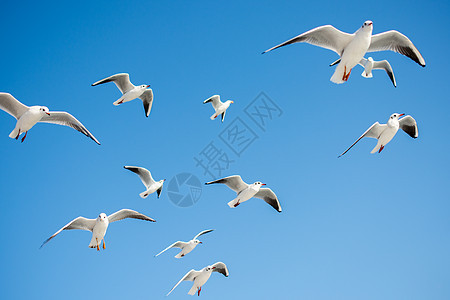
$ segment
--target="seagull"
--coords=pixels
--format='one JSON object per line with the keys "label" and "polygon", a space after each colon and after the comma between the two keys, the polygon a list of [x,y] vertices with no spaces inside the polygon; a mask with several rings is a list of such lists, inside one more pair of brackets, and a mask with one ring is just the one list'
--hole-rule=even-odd
{"label": "seagull", "polygon": [[226,265],[222,262],[218,262],[214,264],[206,267],[199,271],[193,269],[186,274],[170,291],[166,296],[167,296],[183,281],[193,281],[193,287],[189,290],[188,294],[193,296],[197,290],[198,295],[199,297],[203,285],[207,282],[213,272],[218,272],[222,274],[226,277],[228,277],[229,273]]}
{"label": "seagull", "polygon": [[425,61],[420,53],[411,41],[406,36],[399,32],[394,30],[372,35],[373,25],[373,21],[367,21],[353,34],[349,34],[341,31],[330,25],[321,26],[306,32],[263,52],[265,53],[280,47],[299,42],[304,42],[331,50],[335,52],[340,56],[341,60],[330,80],[335,83],[339,84],[347,81],[351,72],[352,68],[358,64],[364,56],[366,52],[374,52],[386,50],[390,50],[404,55],[410,58],[425,68]]}
{"label": "seagull", "polygon": [[85,128],[83,124],[70,114],[66,112],[54,111],[50,112],[48,108],[44,106],[33,106],[29,107],[23,104],[8,93],[0,93],[0,108],[17,119],[16,125],[14,129],[10,134],[9,137],[17,140],[21,134],[25,133],[21,140],[22,143],[25,139],[28,131],[38,122],[49,123],[68,126],[82,133],[93,140],[100,145],[100,142]]}
{"label": "seagull", "polygon": [[133,172],[137,174],[140,178],[142,182],[145,186],[147,190],[144,192],[140,193],[140,197],[145,199],[148,195],[153,193],[156,191],[158,196],[157,197],[159,198],[162,191],[163,185],[166,180],[166,179],[161,180],[157,182],[155,182],[151,175],[150,171],[146,169],[141,167],[131,166],[124,166],[124,168]]}
{"label": "seagull", "polygon": [[205,104],[211,102],[214,109],[215,109],[215,113],[209,119],[214,120],[217,116],[221,114],[222,116],[221,120],[224,121],[225,114],[227,109],[229,108],[230,104],[234,103],[234,101],[230,100],[228,100],[224,103],[220,101],[220,96],[218,95],[214,95],[209,98],[203,102]]}
{"label": "seagull", "polygon": [[204,230],[198,234],[191,240],[188,242],[177,241],[159,253],[154,256],[156,257],[158,256],[167,250],[171,248],[179,248],[182,250],[174,257],[176,258],[180,258],[191,252],[198,244],[202,244],[203,243],[197,239],[202,235],[214,231],[212,230]]}
{"label": "seagull", "polygon": [[[394,86],[395,88],[396,86],[396,82],[393,70],[391,66],[387,60],[379,61],[374,61],[372,57],[367,58],[369,59],[362,58],[358,65],[360,65],[365,68],[361,75],[363,77],[367,78],[371,78],[373,77],[372,70],[385,70],[390,79]],[[340,59],[339,59],[329,65],[331,66],[335,66],[334,65],[340,62]]]}
{"label": "seagull", "polygon": [[145,85],[135,86],[131,83],[129,78],[129,74],[125,73],[119,73],[106,78],[96,82],[91,85],[94,86],[105,83],[110,82],[114,82],[119,89],[123,95],[117,100],[113,104],[117,106],[125,102],[129,102],[139,97],[143,102],[146,117],[148,117],[150,113],[153,101],[153,93],[152,89],[148,89],[151,85]]}
{"label": "seagull", "polygon": [[78,229],[90,231],[92,232],[92,237],[91,241],[89,245],[90,248],[96,248],[99,252],[99,245],[103,239],[103,249],[106,249],[105,244],[104,237],[109,224],[113,222],[121,220],[126,218],[130,218],[139,219],[147,221],[156,222],[155,220],[140,213],[136,211],[129,209],[122,209],[108,216],[104,213],[100,213],[97,219],[88,219],[81,216],[73,220],[67,224],[59,230],[46,240],[43,243],[40,247],[41,248],[48,242],[52,239],[62,231],[65,230]]}
{"label": "seagull", "polygon": [[206,185],[218,183],[226,184],[228,187],[237,193],[237,197],[228,203],[229,207],[233,208],[248,200],[253,197],[259,198],[263,200],[270,205],[279,212],[283,211],[282,210],[280,204],[277,197],[273,191],[269,188],[260,188],[266,184],[257,181],[250,185],[244,182],[239,175],[235,175],[205,183]]}
{"label": "seagull", "polygon": [[378,141],[375,147],[371,152],[372,154],[378,151],[379,154],[383,150],[387,143],[389,143],[396,134],[399,128],[400,128],[404,131],[414,139],[418,137],[418,129],[417,124],[414,118],[408,115],[400,119],[398,119],[406,114],[393,113],[390,117],[387,124],[379,124],[379,122],[374,123],[369,129],[365,132],[346,150],[338,157],[340,157],[350,150],[358,141],[365,137],[376,138]]}

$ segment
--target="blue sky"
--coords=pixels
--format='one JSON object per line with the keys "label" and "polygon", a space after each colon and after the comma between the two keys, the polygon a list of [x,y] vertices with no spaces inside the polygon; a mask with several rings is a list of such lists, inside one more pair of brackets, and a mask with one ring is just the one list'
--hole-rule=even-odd
{"label": "blue sky", "polygon": [[[8,92],[27,105],[46,105],[52,110],[67,110],[77,117],[102,143],[101,147],[70,128],[44,124],[33,127],[23,144],[7,137],[16,122],[7,113],[0,112],[0,141],[2,157],[1,205],[0,299],[19,299],[140,298],[161,299],[186,272],[221,260],[229,266],[229,278],[214,274],[202,290],[202,298],[317,299],[449,299],[450,293],[449,189],[448,120],[449,113],[448,56],[443,50],[449,47],[448,19],[450,4],[446,1],[313,2],[243,1],[90,1],[56,2],[2,2],[1,92]],[[374,22],[374,33],[395,29],[410,37],[428,63],[424,69],[406,57],[390,52],[370,53],[375,60],[388,59],[395,71],[398,87],[394,89],[384,71],[374,71],[374,79],[361,78],[362,67],[356,67],[345,85],[336,85],[328,81],[334,70],[327,65],[337,59],[336,53],[305,44],[294,44],[261,56],[262,51],[317,26],[331,24],[345,32],[355,32],[367,18]],[[234,161],[224,175],[240,174],[249,183],[260,179],[276,192],[283,208],[281,215],[257,198],[232,210],[226,205],[235,195],[224,186],[204,186],[200,200],[193,206],[181,209],[168,200],[166,185],[160,200],[154,194],[143,200],[137,195],[144,190],[136,175],[123,169],[124,164],[147,167],[157,179],[170,178],[181,172],[193,173],[201,182],[210,181],[195,164],[194,159],[210,141],[218,142]],[[40,243],[76,216],[95,218],[100,212],[111,213],[123,208],[135,209],[157,220],[155,224],[131,219],[110,225],[106,238],[107,250],[98,252],[88,248],[90,233],[82,231],[65,231],[39,251]],[[362,140],[340,160],[336,157],[375,121],[385,122],[393,112],[412,114],[419,124],[419,139],[413,140],[401,131],[381,154],[371,155],[375,140]],[[151,117],[145,118],[141,102],[135,101],[116,107],[111,104],[121,96],[113,84],[91,87],[91,83],[118,72],[128,72],[134,84],[151,84],[155,95]],[[239,157],[225,147],[218,135],[238,116],[259,136]],[[264,132],[254,124],[243,110],[263,91],[282,109],[282,115],[271,120]],[[175,249],[156,258],[152,256],[176,240],[187,240],[203,229],[217,229],[203,238],[204,244],[181,260],[174,259]],[[213,108],[201,102],[215,93],[234,101],[223,123],[208,120]],[[169,297],[173,299],[186,298],[192,283],[182,283]]]}

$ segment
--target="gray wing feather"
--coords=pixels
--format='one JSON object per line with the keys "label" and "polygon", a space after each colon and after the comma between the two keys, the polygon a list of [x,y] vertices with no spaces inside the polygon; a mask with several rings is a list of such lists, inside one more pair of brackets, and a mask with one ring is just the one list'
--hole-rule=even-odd
{"label": "gray wing feather", "polygon": [[29,108],[29,107],[23,104],[12,96],[11,94],[7,93],[0,93],[0,109],[4,110],[6,112],[17,119],[19,119]]}
{"label": "gray wing feather", "polygon": [[269,188],[260,188],[260,190],[256,193],[254,197],[262,199],[267,203],[270,205],[279,212],[281,212],[282,211],[281,206],[277,197],[275,193]]}
{"label": "gray wing feather", "polygon": [[92,84],[92,86],[94,86],[110,82],[114,82],[121,92],[124,94],[135,87],[130,81],[129,76],[129,74],[125,73],[119,73],[98,81]]}
{"label": "gray wing feather", "polygon": [[376,122],[357,139],[351,146],[340,155],[337,157],[340,157],[344,155],[347,152],[360,140],[365,137],[374,138],[378,139],[380,135],[385,129],[388,126],[385,124],[379,124],[379,122]]}
{"label": "gray wing feather", "polygon": [[65,230],[69,230],[78,229],[83,230],[92,231],[96,223],[96,219],[88,219],[80,216],[67,224],[42,243],[43,244],[39,247],[41,248],[48,242],[52,239],[62,231]]}
{"label": "gray wing feather", "polygon": [[229,273],[226,265],[222,262],[218,262],[213,265],[212,264],[213,272],[218,272],[222,274],[227,277],[229,276]]}
{"label": "gray wing feather", "polygon": [[205,183],[206,185],[218,183],[225,184],[230,188],[237,193],[241,192],[243,190],[249,186],[242,180],[241,176],[237,175],[233,175],[228,177]]}
{"label": "gray wing feather", "polygon": [[148,89],[139,97],[143,102],[143,104],[146,117],[148,117],[150,113],[152,107],[153,99],[153,93],[152,89]]}
{"label": "gray wing feather", "polygon": [[295,37],[287,41],[269,49],[263,52],[264,53],[271,51],[277,48],[285,46],[290,44],[303,42],[307,43],[331,50],[335,52],[341,56],[344,49],[347,45],[353,38],[354,34],[345,33],[341,31],[330,25],[324,25],[326,26],[321,26],[306,32]]}
{"label": "gray wing feather", "polygon": [[50,115],[45,115],[39,122],[56,124],[70,127],[76,130],[90,138],[94,141],[99,145],[100,145],[100,143],[87,129],[84,125],[73,116],[66,112],[52,111],[51,110]]}
{"label": "gray wing feather", "polygon": [[396,86],[396,82],[393,70],[391,66],[387,60],[382,60],[384,61],[374,61],[374,64],[373,69],[380,69],[385,70],[394,86],[395,88]]}
{"label": "gray wing feather", "polygon": [[125,219],[126,218],[130,218],[139,219],[147,221],[156,222],[155,220],[151,218],[136,211],[129,209],[122,209],[108,216],[109,223]]}
{"label": "gray wing feather", "polygon": [[178,241],[174,243],[157,254],[154,256],[156,257],[158,256],[167,250],[173,248],[180,248],[180,249],[184,247],[187,243],[180,241]]}
{"label": "gray wing feather", "polygon": [[410,58],[417,63],[424,67],[425,67],[425,61],[419,51],[409,39],[409,38],[397,31],[392,30],[386,32],[380,33],[372,36],[371,43],[367,52],[375,52],[379,51],[390,50],[401,54],[406,56]]}
{"label": "gray wing feather", "polygon": [[199,233],[193,238],[194,240],[201,236],[202,235],[213,231],[215,230],[205,230]]}
{"label": "gray wing feather", "polygon": [[131,166],[124,166],[124,168],[137,174],[146,188],[148,188],[155,183],[155,182],[151,175],[150,171],[149,171],[146,169],[141,167]]}
{"label": "gray wing feather", "polygon": [[220,100],[220,96],[218,95],[214,95],[204,101],[203,103],[205,104],[211,102],[214,109],[217,110],[218,107],[222,104],[223,104]]}
{"label": "gray wing feather", "polygon": [[409,115],[406,116],[399,120],[400,128],[413,138],[417,138],[418,136],[418,129],[417,124],[414,118]]}

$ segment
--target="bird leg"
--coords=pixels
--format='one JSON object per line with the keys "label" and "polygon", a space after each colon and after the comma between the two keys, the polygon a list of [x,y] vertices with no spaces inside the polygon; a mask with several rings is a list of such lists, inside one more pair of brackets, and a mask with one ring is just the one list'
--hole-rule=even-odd
{"label": "bird leg", "polygon": [[17,136],[15,137],[16,141],[19,137],[20,135],[20,130],[19,128]]}
{"label": "bird leg", "polygon": [[346,79],[346,67],[344,64],[344,73],[342,79],[344,81],[346,81],[345,77]]}
{"label": "bird leg", "polygon": [[26,130],[25,134],[21,140],[22,144],[23,143],[27,135],[27,131]]}
{"label": "bird leg", "polygon": [[379,153],[384,149],[384,145],[381,145],[381,146],[378,152]]}
{"label": "bird leg", "polygon": [[201,286],[198,290],[198,296],[200,296],[201,288],[202,288]]}
{"label": "bird leg", "polygon": [[96,249],[97,247],[97,251],[99,251],[99,245],[97,237],[96,239],[97,245]]}
{"label": "bird leg", "polygon": [[347,75],[346,73],[346,76],[344,71],[344,76],[343,80],[346,81],[348,81],[348,79],[352,70],[351,68],[349,72],[348,73]]}
{"label": "bird leg", "polygon": [[104,238],[103,241],[103,249],[106,249],[105,242]]}
{"label": "bird leg", "polygon": [[236,207],[241,204],[240,203],[240,202],[239,201],[233,206]]}

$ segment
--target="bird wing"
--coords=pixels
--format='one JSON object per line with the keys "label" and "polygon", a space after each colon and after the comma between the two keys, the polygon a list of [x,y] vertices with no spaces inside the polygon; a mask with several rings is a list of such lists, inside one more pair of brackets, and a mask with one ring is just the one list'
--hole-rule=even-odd
{"label": "bird wing", "polygon": [[335,52],[341,56],[344,49],[353,38],[355,34],[349,34],[341,31],[330,25],[325,25],[313,29],[297,36],[287,41],[269,49],[263,52],[263,54],[270,51],[280,47],[295,43],[303,42],[307,43],[331,50]]}
{"label": "bird wing", "polygon": [[260,189],[254,196],[254,197],[262,199],[267,203],[270,205],[279,212],[283,211],[282,210],[278,199],[275,193],[269,188],[260,188]]}
{"label": "bird wing", "polygon": [[329,65],[330,67],[336,65],[336,64],[340,63],[341,59],[340,57],[339,59],[338,59]]}
{"label": "bird wing", "polygon": [[148,117],[150,113],[152,107],[153,99],[153,93],[152,89],[146,89],[142,95],[139,98],[143,101],[144,109],[146,117]]}
{"label": "bird wing", "polygon": [[92,84],[92,86],[95,86],[101,84],[110,82],[114,82],[121,92],[124,94],[135,87],[130,81],[129,76],[129,74],[125,73],[119,73],[98,81]]}
{"label": "bird wing", "polygon": [[205,230],[199,233],[193,238],[194,240],[201,236],[202,235],[213,231],[215,230]]}
{"label": "bird wing", "polygon": [[48,242],[61,232],[61,231],[66,230],[78,229],[83,230],[92,231],[96,223],[96,219],[88,219],[81,216],[73,220],[60,229],[50,237],[48,239],[44,241],[40,247],[41,248]]}
{"label": "bird wing", "polygon": [[146,169],[141,167],[131,166],[124,166],[124,168],[133,172],[137,174],[141,180],[144,185],[148,188],[152,185],[156,183],[155,182],[151,175],[150,171],[149,171]]}
{"label": "bird wing", "polygon": [[76,130],[90,138],[94,141],[99,145],[100,145],[100,143],[87,129],[84,125],[73,116],[70,114],[66,112],[53,111],[48,115],[44,115],[40,121],[39,122],[56,124],[70,127]]}
{"label": "bird wing", "polygon": [[180,248],[180,249],[184,247],[187,243],[180,241],[178,241],[174,243],[163,250],[154,256],[156,257],[158,256],[167,250],[173,248]]}
{"label": "bird wing", "polygon": [[357,139],[351,146],[340,155],[338,156],[340,157],[344,155],[347,152],[360,140],[364,137],[374,138],[378,139],[382,132],[386,129],[387,125],[385,124],[380,124],[377,122],[376,122]]}
{"label": "bird wing", "polygon": [[365,66],[368,60],[363,57],[358,64],[365,68]]}
{"label": "bird wing", "polygon": [[227,277],[229,276],[229,273],[226,265],[222,262],[218,262],[212,265],[213,271],[214,272],[218,272],[222,274]]}
{"label": "bird wing", "polygon": [[243,190],[249,186],[242,180],[241,176],[237,175],[233,175],[228,177],[205,183],[206,185],[218,183],[226,184],[227,186],[237,193],[241,192]]}
{"label": "bird wing", "polygon": [[375,52],[379,51],[390,50],[401,54],[406,56],[410,58],[417,63],[424,67],[425,67],[425,61],[422,56],[418,50],[410,40],[406,36],[399,32],[394,30],[381,33],[372,36],[371,43],[367,51],[368,52]]}
{"label": "bird wing", "polygon": [[151,218],[136,211],[129,209],[122,209],[108,216],[109,223],[110,223],[121,220],[127,218],[131,218],[144,220],[153,222],[157,222],[155,220]]}
{"label": "bird wing", "polygon": [[381,69],[385,70],[394,86],[395,88],[396,86],[396,82],[393,70],[391,66],[387,60],[382,60],[384,61],[374,61],[374,65],[373,69]]}
{"label": "bird wing", "polygon": [[183,281],[194,281],[197,276],[201,273],[201,271],[197,271],[193,269],[192,269],[172,288],[166,296],[167,296]]}
{"label": "bird wing", "polygon": [[417,138],[418,136],[418,129],[417,124],[414,118],[409,115],[407,115],[399,120],[399,122],[400,128],[413,138]]}
{"label": "bird wing", "polygon": [[29,108],[29,107],[23,104],[15,98],[10,94],[8,93],[0,93],[0,109],[4,110],[6,112],[17,119],[19,119]]}
{"label": "bird wing", "polygon": [[214,95],[204,101],[203,103],[205,104],[211,102],[212,102],[212,105],[215,110],[217,110],[220,105],[223,104],[220,100],[220,96],[218,95]]}

